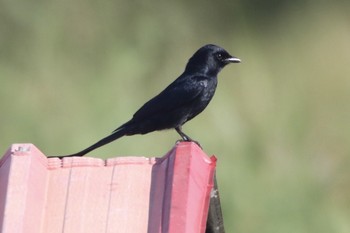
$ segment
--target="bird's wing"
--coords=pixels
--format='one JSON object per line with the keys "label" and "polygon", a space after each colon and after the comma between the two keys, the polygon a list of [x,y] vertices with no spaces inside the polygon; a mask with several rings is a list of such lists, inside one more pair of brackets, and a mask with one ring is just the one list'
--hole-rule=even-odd
{"label": "bird's wing", "polygon": [[188,76],[186,77],[181,77],[172,83],[165,89],[159,94],[150,100],[146,103],[134,114],[133,118],[134,120],[143,119],[158,113],[165,112],[171,112],[172,110],[180,108],[191,102],[199,96],[202,92],[205,87],[202,81],[208,78],[204,76]]}

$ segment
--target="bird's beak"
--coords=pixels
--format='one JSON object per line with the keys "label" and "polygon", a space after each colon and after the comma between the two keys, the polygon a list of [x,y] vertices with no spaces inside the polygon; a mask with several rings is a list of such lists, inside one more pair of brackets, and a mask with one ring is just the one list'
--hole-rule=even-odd
{"label": "bird's beak", "polygon": [[233,56],[231,57],[230,57],[224,60],[228,63],[241,63],[241,60],[238,58]]}

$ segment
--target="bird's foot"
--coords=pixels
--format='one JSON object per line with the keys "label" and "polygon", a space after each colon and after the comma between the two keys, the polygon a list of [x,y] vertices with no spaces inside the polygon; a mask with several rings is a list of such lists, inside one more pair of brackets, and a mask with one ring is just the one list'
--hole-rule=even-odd
{"label": "bird's foot", "polygon": [[183,142],[193,142],[197,144],[201,149],[203,149],[199,142],[191,139],[183,140],[185,139],[180,139],[178,140],[177,140],[175,144],[177,144]]}

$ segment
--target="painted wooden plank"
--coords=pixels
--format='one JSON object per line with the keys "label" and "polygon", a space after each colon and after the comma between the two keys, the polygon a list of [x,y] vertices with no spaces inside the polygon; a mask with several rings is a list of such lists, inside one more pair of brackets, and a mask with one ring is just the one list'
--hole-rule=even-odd
{"label": "painted wooden plank", "polygon": [[[45,193],[47,178],[46,158],[42,154],[36,147],[31,144],[14,144],[7,152],[1,160],[0,164],[1,176],[7,178],[7,187],[1,187],[1,194],[0,205],[4,206],[0,214],[1,220],[1,232],[16,233],[24,232],[33,233],[41,232],[42,222],[44,215],[45,197]],[[35,154],[38,156],[31,156],[31,154]],[[4,170],[7,174],[2,174]]]}
{"label": "painted wooden plank", "polygon": [[120,157],[109,159],[105,161],[97,158],[81,157],[64,158],[62,161],[56,158],[47,159],[33,144],[14,144],[5,154],[0,161],[0,228],[2,233],[32,233],[60,232],[71,233],[119,232],[178,233],[204,233],[209,201],[209,197],[213,184],[213,176],[216,160],[214,156],[210,158],[194,143],[183,142],[178,144],[162,158],[128,157]]}

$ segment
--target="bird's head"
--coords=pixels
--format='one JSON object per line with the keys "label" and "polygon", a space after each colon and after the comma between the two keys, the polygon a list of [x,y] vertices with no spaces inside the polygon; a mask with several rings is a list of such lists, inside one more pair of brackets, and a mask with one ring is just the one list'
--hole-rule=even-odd
{"label": "bird's head", "polygon": [[213,75],[217,75],[221,70],[225,66],[230,63],[240,63],[241,61],[240,59],[229,54],[227,51],[220,47],[212,44],[209,44],[202,47],[198,50],[195,53],[189,60],[186,67],[186,71],[197,73],[201,73]]}

